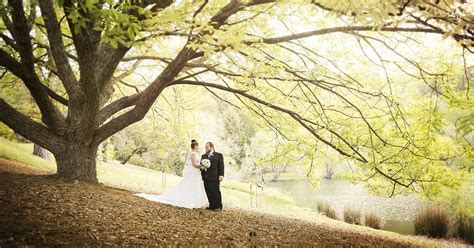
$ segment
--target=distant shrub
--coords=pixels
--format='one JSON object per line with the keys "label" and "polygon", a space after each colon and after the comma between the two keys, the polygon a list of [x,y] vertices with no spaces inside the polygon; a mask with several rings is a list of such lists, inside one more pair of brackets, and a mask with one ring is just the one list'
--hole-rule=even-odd
{"label": "distant shrub", "polygon": [[429,206],[425,208],[418,212],[415,218],[415,234],[420,235],[425,235],[431,237],[438,238],[442,238],[446,237],[449,229],[450,218],[448,212],[443,208],[436,206]]}
{"label": "distant shrub", "polygon": [[329,218],[336,219],[337,219],[337,215],[334,209],[330,207],[328,203],[326,202],[318,202],[317,204],[317,208],[318,212],[322,213]]}
{"label": "distant shrub", "polygon": [[328,203],[324,202],[317,202],[317,211],[323,213],[325,208],[329,207]]}
{"label": "distant shrub", "polygon": [[325,215],[330,218],[335,219],[337,219],[337,215],[334,209],[330,207],[325,211]]}
{"label": "distant shrub", "polygon": [[364,220],[365,227],[366,226],[368,226],[375,229],[381,229],[381,218],[377,215],[373,213],[365,213]]}
{"label": "distant shrub", "polygon": [[457,232],[457,236],[462,239],[471,244],[474,244],[474,217],[470,217],[466,215],[460,215],[457,219],[457,226],[456,230]]}
{"label": "distant shrub", "polygon": [[136,156],[133,156],[129,159],[127,163],[130,164],[142,167],[147,167],[147,164],[145,160],[140,156],[134,155]]}
{"label": "distant shrub", "polygon": [[361,212],[358,210],[353,209],[349,208],[345,208],[343,213],[344,221],[351,224],[355,224],[360,225],[361,223]]}

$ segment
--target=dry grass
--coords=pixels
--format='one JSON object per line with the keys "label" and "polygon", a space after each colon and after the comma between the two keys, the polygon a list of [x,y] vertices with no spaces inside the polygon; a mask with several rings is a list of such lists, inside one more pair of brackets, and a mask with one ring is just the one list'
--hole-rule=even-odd
{"label": "dry grass", "polygon": [[381,223],[381,218],[377,215],[374,213],[365,213],[364,220],[365,227],[366,226],[368,226],[375,229],[381,229],[382,224]]}
{"label": "dry grass", "polygon": [[319,212],[325,215],[326,217],[337,220],[338,219],[337,216],[336,211],[331,207],[330,206],[327,202],[318,202],[317,204],[317,208],[318,212]]}
{"label": "dry grass", "polygon": [[456,227],[457,236],[462,239],[469,243],[474,245],[474,217],[472,217],[464,215],[460,215],[457,219]]}
{"label": "dry grass", "polygon": [[356,210],[351,208],[345,208],[344,210],[343,217],[344,221],[348,223],[353,224],[360,225],[361,223],[361,214],[360,210]]}
{"label": "dry grass", "polygon": [[422,209],[422,210],[418,212],[415,218],[415,233],[418,235],[425,235],[430,237],[439,238],[445,238],[448,234],[450,222],[450,217],[448,212],[443,208],[435,205],[431,205]]}

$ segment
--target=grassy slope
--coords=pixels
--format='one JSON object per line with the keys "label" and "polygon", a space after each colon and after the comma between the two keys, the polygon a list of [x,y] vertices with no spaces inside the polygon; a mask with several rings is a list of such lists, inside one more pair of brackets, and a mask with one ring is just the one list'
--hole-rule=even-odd
{"label": "grassy slope", "polygon": [[32,155],[33,148],[32,144],[21,144],[9,141],[3,138],[0,138],[0,157],[10,160],[17,161],[45,171],[52,172],[52,173],[56,171],[56,167],[54,161],[47,161],[36,156]]}
{"label": "grassy slope", "polygon": [[[228,180],[222,183],[223,205],[239,208],[268,213],[325,224],[344,229],[351,229],[364,232],[370,235],[382,235],[427,245],[435,245],[430,241],[416,237],[405,236],[390,232],[381,230],[375,230],[367,227],[347,224],[341,221],[336,221],[325,217],[310,209],[294,205],[292,198],[277,190],[266,187],[262,199],[263,204],[257,208],[250,208],[250,190],[248,184],[236,181],[230,181]],[[132,165],[122,165],[115,163],[100,163],[98,166],[98,175],[99,181],[108,186],[124,189],[136,192],[160,193],[176,185],[179,181],[180,177],[173,175],[166,174],[166,187],[162,187],[162,180],[163,176],[161,172]],[[32,155],[31,154],[32,148],[31,144],[20,144],[0,138],[0,158],[16,161],[26,164],[35,169],[41,170],[47,173],[55,173],[55,165],[54,161],[47,161]]]}

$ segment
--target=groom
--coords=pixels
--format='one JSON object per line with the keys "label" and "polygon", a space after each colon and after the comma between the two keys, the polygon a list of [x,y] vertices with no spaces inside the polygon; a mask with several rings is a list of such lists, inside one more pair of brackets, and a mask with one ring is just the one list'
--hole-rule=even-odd
{"label": "groom", "polygon": [[209,159],[211,163],[210,167],[206,169],[202,169],[201,173],[204,184],[205,189],[210,205],[208,209],[215,211],[222,211],[222,202],[220,188],[220,183],[224,178],[224,160],[223,155],[214,151],[214,144],[211,142],[207,142],[205,146],[206,154],[202,154],[202,159]]}

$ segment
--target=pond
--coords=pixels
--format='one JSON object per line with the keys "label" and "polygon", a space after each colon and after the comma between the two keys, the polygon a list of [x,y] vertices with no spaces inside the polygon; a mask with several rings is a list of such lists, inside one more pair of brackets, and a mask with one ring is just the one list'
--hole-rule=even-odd
{"label": "pond", "polygon": [[368,190],[364,188],[362,184],[355,185],[347,181],[340,179],[322,179],[319,188],[313,189],[312,185],[306,180],[296,180],[269,182],[268,185],[278,189],[292,196],[298,205],[306,206],[315,209],[317,202],[326,202],[335,209],[339,219],[342,219],[343,211],[344,207],[360,210],[362,213],[369,212],[375,213],[382,218],[383,224],[383,229],[396,232],[402,234],[414,234],[414,225],[413,220],[418,209],[423,207],[426,203],[419,200],[413,196],[397,196],[392,198],[380,197],[369,194]]}

